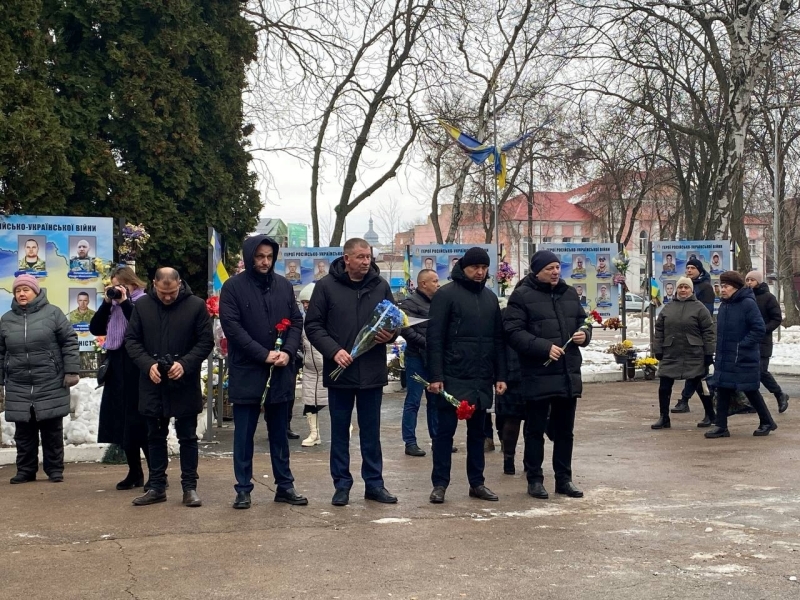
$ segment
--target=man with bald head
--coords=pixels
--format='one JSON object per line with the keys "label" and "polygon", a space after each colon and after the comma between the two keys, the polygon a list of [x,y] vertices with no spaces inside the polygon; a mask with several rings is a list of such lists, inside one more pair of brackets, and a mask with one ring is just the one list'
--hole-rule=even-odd
{"label": "man with bald head", "polygon": [[125,336],[127,352],[140,371],[139,412],[147,421],[150,458],[150,488],[144,495],[134,499],[133,504],[139,506],[148,505],[166,501],[166,472],[168,464],[167,440],[170,418],[175,416],[175,428],[180,447],[180,464],[184,506],[199,507],[202,503],[197,493],[198,440],[196,435],[197,417],[204,406],[200,383],[201,366],[213,348],[214,342],[211,323],[204,301],[194,295],[175,269],[165,266],[157,270],[149,293],[136,302]]}
{"label": "man with bald head", "polygon": [[70,262],[70,271],[76,271],[91,272],[95,271],[93,263],[94,259],[90,254],[90,245],[87,239],[82,239],[78,241],[76,248],[76,255],[71,257]]}

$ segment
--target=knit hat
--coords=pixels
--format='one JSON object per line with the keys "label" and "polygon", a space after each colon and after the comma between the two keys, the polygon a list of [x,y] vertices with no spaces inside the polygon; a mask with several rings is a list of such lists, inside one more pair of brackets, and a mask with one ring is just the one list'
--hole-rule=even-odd
{"label": "knit hat", "polygon": [[314,289],[315,283],[310,283],[303,287],[298,296],[298,301],[302,302],[305,301],[310,301]]}
{"label": "knit hat", "polygon": [[755,280],[760,284],[763,283],[763,274],[759,271],[754,270],[747,273],[746,278],[751,278]]}
{"label": "knit hat", "polygon": [[727,284],[739,289],[743,288],[745,286],[745,282],[741,274],[735,271],[726,271],[720,275],[720,284]]}
{"label": "knit hat", "polygon": [[15,292],[17,287],[24,285],[26,285],[33,290],[34,290],[37,295],[40,293],[40,286],[37,280],[33,275],[27,274],[21,274],[14,279],[12,287],[12,292]]}
{"label": "knit hat", "polygon": [[560,261],[557,255],[550,251],[546,250],[539,250],[532,256],[530,266],[530,273],[535,276],[546,267],[550,264],[555,262],[560,264]]}
{"label": "knit hat", "polygon": [[686,265],[689,266],[693,266],[702,274],[706,271],[701,261],[695,258],[692,258],[687,261]]}
{"label": "knit hat", "polygon": [[483,265],[490,266],[490,258],[488,253],[485,249],[478,247],[469,248],[459,262],[462,268],[469,267],[467,266]]}
{"label": "knit hat", "polygon": [[693,289],[693,284],[692,280],[688,277],[683,276],[685,277],[680,277],[677,281],[676,285],[676,289],[682,285],[687,285],[692,291]]}

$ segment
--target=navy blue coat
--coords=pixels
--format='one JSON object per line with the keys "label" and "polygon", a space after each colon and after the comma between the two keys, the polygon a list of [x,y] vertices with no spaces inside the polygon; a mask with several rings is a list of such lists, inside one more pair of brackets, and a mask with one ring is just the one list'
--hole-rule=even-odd
{"label": "navy blue coat", "polygon": [[[303,319],[296,302],[292,285],[283,277],[271,271],[265,275],[254,272],[253,259],[259,245],[266,243],[272,246],[275,260],[278,256],[278,244],[265,235],[255,235],[244,240],[242,257],[249,268],[224,282],[220,296],[220,321],[228,342],[229,361],[229,381],[228,394],[232,404],[255,404],[260,402],[265,389],[271,365],[265,363],[268,353],[274,350],[277,337],[276,325],[283,319],[290,319],[291,325],[283,337],[282,351],[294,358],[300,348]],[[287,366],[274,368],[266,403],[280,403],[290,401],[295,393],[296,377],[293,359]]]}
{"label": "navy blue coat", "polygon": [[717,337],[714,373],[710,383],[715,387],[745,391],[758,390],[760,385],[760,343],[766,331],[764,321],[759,310],[752,290],[745,287],[736,292],[731,299],[722,299],[717,319]]}

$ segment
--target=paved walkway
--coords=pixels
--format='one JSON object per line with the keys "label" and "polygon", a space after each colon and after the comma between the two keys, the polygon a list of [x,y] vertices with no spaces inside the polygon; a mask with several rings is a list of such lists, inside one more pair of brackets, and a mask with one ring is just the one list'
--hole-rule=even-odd
{"label": "paved walkway", "polygon": [[[326,444],[309,450],[293,442],[292,464],[299,490],[311,498],[310,506],[297,508],[274,503],[268,457],[260,453],[256,460],[257,486],[251,511],[234,511],[229,507],[233,497],[229,430],[217,431],[218,444],[205,444],[199,491],[206,505],[197,510],[181,507],[176,460],[170,468],[173,486],[166,504],[140,508],[129,505],[136,492],[117,492],[113,488],[126,468],[96,464],[68,464],[63,485],[40,482],[10,487],[11,466],[0,470],[0,598],[117,599],[209,598],[474,599],[541,598],[545,599],[800,598],[800,572],[800,401],[777,418],[779,430],[766,438],[754,438],[755,414],[731,418],[731,439],[705,440],[694,424],[700,416],[696,398],[692,414],[674,416],[672,431],[651,432],[648,425],[655,419],[655,382],[589,385],[579,408],[574,465],[577,484],[588,492],[582,501],[559,497],[543,502],[526,496],[524,476],[503,476],[500,452],[487,455],[487,484],[500,495],[500,502],[488,503],[468,498],[464,469],[464,426],[460,426],[453,481],[444,506],[428,504],[430,459],[405,457],[399,432],[400,394],[386,396],[383,437],[387,485],[401,500],[391,507],[363,501],[363,485],[356,482],[348,508],[332,508]],[[783,380],[791,396],[800,398],[800,380]],[[354,474],[358,474],[357,430],[353,433]],[[298,415],[295,429],[305,429]],[[546,485],[553,492],[551,473]]]}

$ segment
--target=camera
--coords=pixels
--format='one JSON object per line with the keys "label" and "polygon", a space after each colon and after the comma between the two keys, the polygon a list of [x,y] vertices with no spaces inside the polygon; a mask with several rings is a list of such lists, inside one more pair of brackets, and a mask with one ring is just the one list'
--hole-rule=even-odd
{"label": "camera", "polygon": [[175,362],[173,358],[170,354],[164,356],[157,359],[157,363],[159,372],[162,378],[167,378],[169,371]]}
{"label": "camera", "polygon": [[119,300],[122,298],[122,294],[121,290],[120,290],[115,287],[110,287],[106,292],[106,296],[111,300]]}

